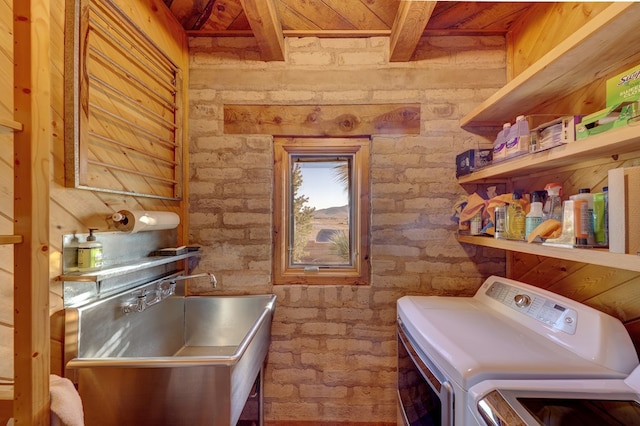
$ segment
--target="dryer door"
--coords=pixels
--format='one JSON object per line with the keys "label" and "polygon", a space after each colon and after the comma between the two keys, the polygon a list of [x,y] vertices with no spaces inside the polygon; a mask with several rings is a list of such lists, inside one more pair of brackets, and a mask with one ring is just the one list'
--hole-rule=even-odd
{"label": "dryer door", "polygon": [[518,390],[501,390],[497,389],[491,391],[478,401],[476,409],[486,424],[490,426],[511,426],[542,425],[567,426],[640,425],[640,406],[637,395],[626,393],[607,393],[599,394],[579,392],[549,392]]}

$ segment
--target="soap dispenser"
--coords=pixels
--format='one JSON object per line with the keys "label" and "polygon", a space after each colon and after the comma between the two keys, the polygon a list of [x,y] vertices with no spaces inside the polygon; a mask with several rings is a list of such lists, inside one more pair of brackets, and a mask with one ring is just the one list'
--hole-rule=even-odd
{"label": "soap dispenser", "polygon": [[103,248],[102,243],[98,242],[93,232],[98,229],[90,228],[89,231],[89,236],[87,236],[86,241],[79,244],[78,247],[78,270],[81,272],[95,271],[101,269],[103,265]]}

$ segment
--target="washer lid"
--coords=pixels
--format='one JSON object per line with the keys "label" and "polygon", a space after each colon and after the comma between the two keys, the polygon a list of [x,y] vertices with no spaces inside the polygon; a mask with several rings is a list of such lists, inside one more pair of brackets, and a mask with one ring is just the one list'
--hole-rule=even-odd
{"label": "washer lid", "polygon": [[494,379],[605,378],[625,378],[637,364],[637,356],[635,363],[624,371],[616,371],[579,356],[546,337],[532,331],[520,323],[511,320],[500,312],[492,310],[474,298],[464,297],[406,296],[398,299],[398,315],[414,342],[442,371],[445,375],[465,389],[483,380]]}

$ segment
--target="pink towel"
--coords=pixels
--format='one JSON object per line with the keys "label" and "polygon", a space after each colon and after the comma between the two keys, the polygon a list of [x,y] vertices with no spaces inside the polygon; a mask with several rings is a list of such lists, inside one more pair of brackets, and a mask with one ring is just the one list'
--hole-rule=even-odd
{"label": "pink towel", "polygon": [[72,382],[68,379],[60,377],[56,375],[50,375],[50,407],[51,413],[50,424],[53,426],[84,426],[84,418],[82,402],[79,395]]}

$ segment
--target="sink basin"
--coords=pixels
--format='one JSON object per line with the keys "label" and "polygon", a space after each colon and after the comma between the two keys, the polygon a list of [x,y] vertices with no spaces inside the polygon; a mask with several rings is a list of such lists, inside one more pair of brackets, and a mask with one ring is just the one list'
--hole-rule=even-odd
{"label": "sink basin", "polygon": [[76,382],[83,403],[86,425],[138,425],[143,424],[164,425],[235,425],[252,390],[260,390],[259,380],[270,342],[270,328],[276,300],[276,295],[230,296],[171,296],[141,312],[124,313],[122,307],[141,294],[138,288],[82,307],[68,308],[65,315],[66,337],[65,343],[66,375]]}

